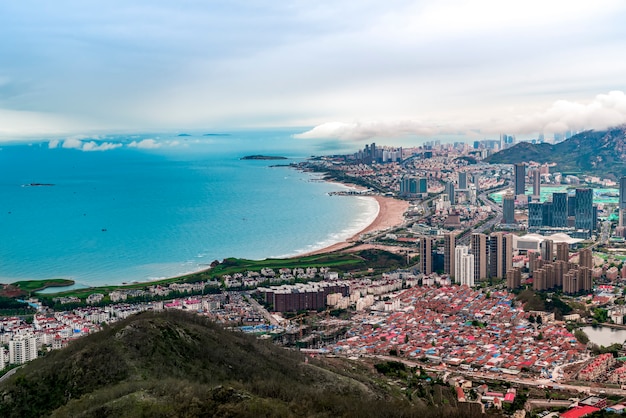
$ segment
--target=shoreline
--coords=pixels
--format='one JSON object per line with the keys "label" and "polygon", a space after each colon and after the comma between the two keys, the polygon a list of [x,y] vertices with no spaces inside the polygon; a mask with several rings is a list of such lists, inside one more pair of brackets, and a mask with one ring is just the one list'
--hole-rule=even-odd
{"label": "shoreline", "polygon": [[[347,239],[317,250],[312,251],[296,255],[289,258],[303,257],[328,253],[339,251],[351,247],[360,240],[361,236],[365,234],[390,228],[399,226],[403,224],[405,220],[404,213],[408,210],[409,202],[390,197],[386,197],[375,195],[365,197],[373,198],[377,203],[379,208],[376,218],[368,225],[363,229]],[[347,186],[353,187],[352,184]]]}

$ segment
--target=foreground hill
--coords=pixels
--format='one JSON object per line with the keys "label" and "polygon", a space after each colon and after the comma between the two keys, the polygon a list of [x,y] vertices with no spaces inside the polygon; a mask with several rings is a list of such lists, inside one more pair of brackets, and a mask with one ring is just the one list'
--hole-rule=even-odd
{"label": "foreground hill", "polygon": [[579,172],[595,174],[611,175],[614,179],[626,174],[626,126],[622,126],[603,131],[587,131],[576,135],[563,142],[553,145],[544,143],[540,144],[533,144],[526,142],[521,142],[510,148],[499,152],[488,158],[486,162],[511,164],[515,163],[533,161],[541,163],[548,163],[553,162],[557,163],[556,170],[562,172]]}
{"label": "foreground hill", "polygon": [[433,417],[478,416],[481,409],[471,408],[469,404],[457,405],[450,388],[430,384],[411,399],[366,364],[335,359],[305,362],[300,352],[289,351],[242,334],[224,330],[202,317],[181,312],[141,313],[100,332],[73,342],[68,348],[52,352],[22,368],[0,387],[0,417],[33,417],[38,416],[71,417],[136,417],[221,416],[225,417],[294,416],[328,417],[343,416],[408,416]]}

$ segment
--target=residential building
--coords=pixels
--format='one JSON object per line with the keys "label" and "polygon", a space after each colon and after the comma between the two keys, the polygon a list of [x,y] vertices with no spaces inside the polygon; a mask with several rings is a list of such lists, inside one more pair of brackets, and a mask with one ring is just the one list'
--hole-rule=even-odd
{"label": "residential building", "polygon": [[514,166],[514,184],[515,196],[524,195],[525,193],[525,175],[526,165],[523,163],[515,163]]}
{"label": "residential building", "polygon": [[487,278],[488,272],[488,263],[489,253],[487,243],[487,235],[480,233],[473,233],[471,236],[471,253],[474,257],[474,283]]}
{"label": "residential building", "polygon": [[433,238],[429,237],[421,237],[419,241],[420,243],[420,258],[421,270],[423,274],[431,274],[433,271]]}
{"label": "residential building", "polygon": [[23,364],[38,357],[37,346],[37,339],[33,336],[19,336],[9,341],[9,364]]}
{"label": "residential building", "polygon": [[456,242],[455,235],[450,233],[444,235],[444,273],[448,274],[454,278],[455,272],[455,247]]}
{"label": "residential building", "polygon": [[489,276],[497,278],[505,278],[507,273],[512,267],[513,235],[500,232],[497,232],[490,235],[489,240]]}
{"label": "residential building", "polygon": [[503,203],[503,217],[502,224],[515,224],[515,196],[511,194],[505,194],[502,201]]}

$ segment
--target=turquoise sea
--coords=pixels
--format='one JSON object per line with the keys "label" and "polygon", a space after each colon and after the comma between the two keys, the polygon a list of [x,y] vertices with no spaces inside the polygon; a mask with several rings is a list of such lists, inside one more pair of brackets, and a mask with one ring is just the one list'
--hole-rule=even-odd
{"label": "turquoise sea", "polygon": [[[290,130],[279,131],[173,134],[118,135],[95,138],[72,138],[0,145],[0,281],[5,283],[23,279],[68,278],[75,280],[78,286],[87,286],[149,280],[173,276],[206,268],[211,261],[231,257],[259,259],[293,255],[321,248],[351,236],[375,219],[378,207],[373,198],[329,196],[328,192],[342,190],[345,186],[319,181],[319,176],[286,167],[270,167],[304,159],[309,156],[354,151],[357,146],[308,141],[294,139]],[[272,161],[240,160],[241,156],[253,154],[284,155],[290,160]]]}

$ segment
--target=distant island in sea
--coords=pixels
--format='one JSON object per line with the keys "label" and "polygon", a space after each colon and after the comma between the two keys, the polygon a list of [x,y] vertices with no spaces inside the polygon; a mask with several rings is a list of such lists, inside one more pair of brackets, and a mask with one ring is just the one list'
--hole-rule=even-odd
{"label": "distant island in sea", "polygon": [[273,156],[255,155],[251,155],[249,156],[245,156],[240,159],[243,160],[285,160],[288,158],[281,156]]}

